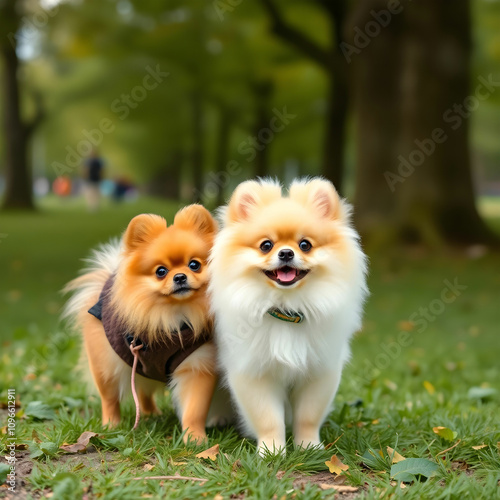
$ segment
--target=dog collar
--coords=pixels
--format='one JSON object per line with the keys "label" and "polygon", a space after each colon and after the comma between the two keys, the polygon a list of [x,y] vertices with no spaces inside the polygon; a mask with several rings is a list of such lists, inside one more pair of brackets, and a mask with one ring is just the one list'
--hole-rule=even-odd
{"label": "dog collar", "polygon": [[271,316],[278,319],[286,322],[295,323],[299,323],[303,322],[304,318],[303,314],[297,311],[284,311],[280,309],[276,308],[272,308],[267,311]]}

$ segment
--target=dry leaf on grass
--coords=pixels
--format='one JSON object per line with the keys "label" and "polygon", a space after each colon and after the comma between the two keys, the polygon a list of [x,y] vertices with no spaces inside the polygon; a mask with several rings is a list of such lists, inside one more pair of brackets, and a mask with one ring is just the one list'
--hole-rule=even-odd
{"label": "dry leaf on grass", "polygon": [[472,449],[477,450],[483,449],[484,448],[488,446],[489,445],[487,445],[483,443],[483,444],[476,446],[472,446]]}
{"label": "dry leaf on grass", "polygon": [[446,427],[440,426],[436,426],[438,427],[433,427],[433,432],[439,436],[445,439],[445,440],[452,441],[457,437],[457,432],[450,429]]}
{"label": "dry leaf on grass", "polygon": [[402,320],[404,321],[399,321],[397,325],[400,330],[408,332],[413,331],[415,327],[415,326],[414,322]]}
{"label": "dry leaf on grass", "polygon": [[91,438],[97,436],[97,433],[90,431],[86,431],[81,434],[76,443],[72,444],[68,444],[66,443],[59,448],[69,453],[80,453],[84,452],[89,444]]}
{"label": "dry leaf on grass", "polygon": [[330,473],[340,475],[343,471],[347,471],[349,469],[349,465],[343,464],[337,456],[338,455],[333,455],[330,460],[325,462],[330,471]]}
{"label": "dry leaf on grass", "polygon": [[435,392],[435,388],[432,383],[431,383],[428,381],[424,381],[423,384],[424,387],[430,395],[433,395]]}
{"label": "dry leaf on grass", "polygon": [[149,463],[147,463],[143,466],[143,470],[147,471],[151,471],[154,467],[154,465]]}
{"label": "dry leaf on grass", "polygon": [[343,485],[339,485],[326,483],[322,483],[318,486],[323,490],[326,490],[333,489],[338,492],[341,493],[357,492],[359,488],[355,487]]}
{"label": "dry leaf on grass", "polygon": [[390,447],[388,445],[387,447],[387,451],[390,457],[392,457],[392,464],[397,463],[402,461],[406,459],[396,451]]}
{"label": "dry leaf on grass", "polygon": [[197,454],[196,457],[198,458],[202,458],[209,459],[213,461],[215,461],[219,453],[220,449],[220,446],[221,445],[217,444],[212,447]]}

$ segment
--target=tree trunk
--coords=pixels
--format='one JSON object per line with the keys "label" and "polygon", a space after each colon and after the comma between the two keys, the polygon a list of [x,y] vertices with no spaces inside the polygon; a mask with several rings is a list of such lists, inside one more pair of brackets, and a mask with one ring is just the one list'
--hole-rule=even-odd
{"label": "tree trunk", "polygon": [[[19,84],[18,77],[19,62],[16,52],[14,36],[3,35],[3,39],[0,43],[0,49],[3,61],[3,92],[5,152],[5,166],[6,188],[3,203],[3,209],[34,209],[32,183],[32,173],[28,163],[27,154],[28,128],[23,122],[21,117]],[[1,11],[0,15],[5,16],[3,21],[10,21],[12,35],[17,31],[18,22],[12,2],[10,8],[6,7]]]}
{"label": "tree trunk", "polygon": [[405,86],[403,95],[405,115],[402,127],[401,148],[404,158],[411,160],[415,170],[399,187],[398,195],[400,218],[400,228],[402,235],[411,240],[469,244],[493,242],[492,236],[477,212],[472,179],[469,140],[469,119],[461,117],[454,109],[455,105],[463,105],[471,94],[470,79],[471,26],[469,0],[456,0],[452,2],[437,2],[433,0],[422,0],[417,4],[408,6],[405,15],[407,25],[403,74],[410,83]]}
{"label": "tree trunk", "polygon": [[204,181],[203,177],[204,173],[203,162],[204,140],[203,131],[203,104],[201,92],[198,88],[193,94],[192,102],[193,136],[192,167],[193,197],[193,202],[201,202],[203,198]]}
{"label": "tree trunk", "polygon": [[278,36],[316,63],[325,70],[328,81],[327,111],[321,171],[322,175],[332,181],[340,193],[343,189],[344,156],[345,148],[345,131],[349,100],[348,67],[347,63],[340,51],[348,5],[347,0],[317,0],[316,4],[320,6],[331,21],[333,43],[328,48],[318,44],[314,38],[308,36],[299,29],[288,23],[274,0],[260,0],[262,4],[268,13],[271,21],[272,31]]}
{"label": "tree trunk", "polygon": [[274,87],[272,81],[262,81],[254,84],[254,89],[257,105],[255,127],[253,135],[260,144],[256,148],[256,156],[254,162],[254,177],[264,177],[269,174],[269,149],[272,144],[265,144],[259,141],[260,131],[269,127],[271,116],[271,101]]}
{"label": "tree trunk", "polygon": [[[402,29],[401,18],[394,18],[369,45],[352,54],[352,72],[351,77],[354,96],[355,133],[356,141],[355,212],[356,227],[365,238],[373,239],[377,236],[381,239],[385,239],[384,234],[395,225],[395,199],[388,186],[383,172],[397,168],[398,145],[400,118],[399,114],[400,90],[399,76],[401,65],[400,34]],[[370,19],[370,9],[378,10],[385,6],[385,0],[361,0],[348,22],[348,30],[352,35],[354,28],[364,27]],[[348,37],[348,43],[356,47],[356,38]]]}
{"label": "tree trunk", "polygon": [[332,182],[335,186],[338,192],[342,195],[343,189],[346,132],[345,134],[349,100],[349,91],[347,77],[347,63],[343,63],[335,68],[337,69],[342,68],[341,72],[334,69],[328,77],[329,90],[327,98],[328,99],[324,141],[323,157],[321,174]]}
{"label": "tree trunk", "polygon": [[[453,105],[462,104],[469,93],[470,20],[468,1],[444,2],[422,0],[417,4],[405,4],[403,12],[393,15],[390,23],[358,54],[353,56],[355,69],[357,138],[356,223],[367,244],[385,244],[395,241],[430,245],[488,243],[494,239],[477,213],[473,191],[468,142],[468,119],[461,119],[460,125],[453,131]],[[353,25],[363,28],[372,17],[371,12],[388,8],[384,0],[364,0],[358,4],[360,8],[353,18]]]}
{"label": "tree trunk", "polygon": [[[231,122],[230,113],[221,107],[220,113],[219,132],[216,150],[216,171],[225,172],[228,161],[229,142],[230,140]],[[221,206],[225,204],[225,194],[227,186],[226,176],[218,175],[215,179],[215,184],[217,187],[217,193],[215,199],[216,206]]]}

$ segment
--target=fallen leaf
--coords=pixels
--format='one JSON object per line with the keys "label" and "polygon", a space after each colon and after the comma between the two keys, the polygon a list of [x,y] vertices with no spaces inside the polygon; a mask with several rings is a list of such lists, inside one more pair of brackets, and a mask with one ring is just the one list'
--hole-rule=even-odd
{"label": "fallen leaf", "polygon": [[431,383],[428,381],[424,381],[423,384],[424,387],[430,395],[433,395],[435,392],[435,388],[432,383]]}
{"label": "fallen leaf", "polygon": [[33,442],[38,443],[42,442],[41,441],[39,438],[37,431],[34,429],[32,432],[32,438]]}
{"label": "fallen leaf", "polygon": [[276,473],[276,479],[280,480],[285,476],[286,472],[287,471],[281,470]]}
{"label": "fallen leaf", "polygon": [[438,468],[437,464],[427,459],[419,458],[408,458],[391,466],[391,477],[398,481],[411,482],[416,480],[416,476],[424,476],[428,478],[433,475]]}
{"label": "fallen leaf", "polygon": [[225,498],[220,494],[216,494],[213,499],[214,500],[222,500]]}
{"label": "fallen leaf", "polygon": [[396,451],[390,447],[388,445],[387,447],[387,451],[392,460],[392,464],[397,463],[402,461],[406,459]]}
{"label": "fallen leaf", "polygon": [[402,481],[400,484],[400,488],[403,489],[405,489],[407,487]]}
{"label": "fallen leaf", "polygon": [[384,385],[389,389],[392,391],[396,391],[398,388],[397,384],[394,382],[388,379],[385,379],[384,381]]}
{"label": "fallen leaf", "polygon": [[333,455],[330,460],[331,461],[326,461],[325,464],[329,469],[330,473],[340,475],[343,471],[347,471],[349,469],[349,465],[343,464],[337,456],[338,455]]}
{"label": "fallen leaf", "polygon": [[215,461],[217,456],[220,450],[220,446],[221,445],[217,444],[212,447],[197,454],[196,457],[198,458],[202,458],[209,459],[213,461]]}
{"label": "fallen leaf", "polygon": [[398,325],[397,325],[400,330],[408,332],[412,331],[414,329],[415,325],[413,322],[409,321],[403,321],[405,320],[398,322]]}
{"label": "fallen leaf", "polygon": [[319,484],[319,486],[322,490],[326,490],[333,489],[338,492],[341,493],[357,492],[360,488],[349,486],[343,485],[339,485],[327,483],[323,483]]}
{"label": "fallen leaf", "polygon": [[55,413],[53,409],[48,405],[40,401],[32,401],[26,406],[25,411],[25,415],[34,419],[39,420],[51,420],[55,418]]}
{"label": "fallen leaf", "polygon": [[472,446],[472,449],[477,450],[483,449],[483,448],[487,447],[487,445],[483,443],[483,444],[476,446]]}
{"label": "fallen leaf", "polygon": [[363,463],[368,467],[372,469],[379,469],[382,462],[385,460],[383,451],[379,449],[375,450],[368,448],[364,453],[364,454],[360,456],[363,460]]}
{"label": "fallen leaf", "polygon": [[452,470],[467,470],[469,469],[469,465],[466,462],[462,461],[455,461],[451,463]]}
{"label": "fallen leaf", "polygon": [[79,453],[84,452],[89,444],[91,438],[97,436],[97,433],[90,431],[84,431],[80,436],[75,444],[63,444],[60,448],[65,451],[69,453]]}
{"label": "fallen leaf", "polygon": [[446,427],[440,426],[436,427],[433,427],[433,432],[439,436],[449,441],[454,441],[454,440],[457,436],[457,432],[450,429]]}
{"label": "fallen leaf", "polygon": [[486,399],[496,394],[497,392],[498,391],[494,388],[490,387],[471,387],[468,392],[468,398],[473,399]]}
{"label": "fallen leaf", "polygon": [[375,419],[371,421],[372,425],[376,425],[380,423],[380,420],[379,419]]}
{"label": "fallen leaf", "polygon": [[147,471],[151,471],[154,467],[154,465],[149,463],[147,463],[143,466],[143,470]]}

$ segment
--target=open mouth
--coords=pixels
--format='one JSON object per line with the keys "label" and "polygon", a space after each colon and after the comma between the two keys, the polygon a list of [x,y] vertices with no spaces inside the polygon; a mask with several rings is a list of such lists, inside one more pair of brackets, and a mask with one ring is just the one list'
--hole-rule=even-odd
{"label": "open mouth", "polygon": [[289,266],[285,266],[274,270],[264,271],[266,276],[282,286],[289,286],[299,281],[307,275],[309,271],[307,270],[300,270]]}

